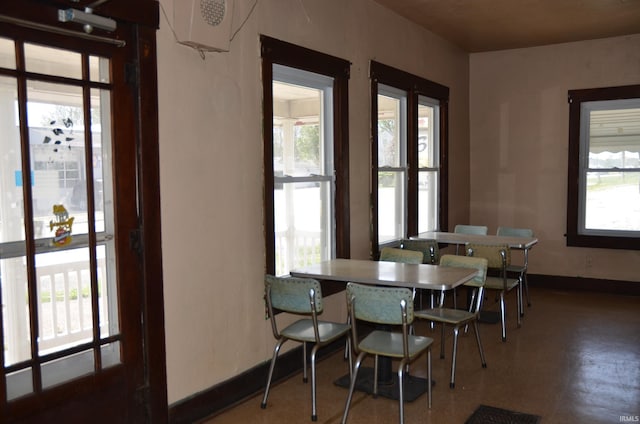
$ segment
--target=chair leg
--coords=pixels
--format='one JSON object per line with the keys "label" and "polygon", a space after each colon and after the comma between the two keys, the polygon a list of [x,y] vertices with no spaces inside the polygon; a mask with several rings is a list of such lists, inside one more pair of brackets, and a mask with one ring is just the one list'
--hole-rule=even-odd
{"label": "chair leg", "polygon": [[320,344],[316,343],[312,349],[311,356],[311,383],[312,389],[312,410],[311,421],[317,421],[317,416],[316,393],[316,353],[319,348]]}
{"label": "chair leg", "polygon": [[504,291],[500,291],[500,315],[501,319],[502,341],[506,343],[506,307],[504,297]]}
{"label": "chair leg", "polygon": [[455,388],[455,374],[457,354],[457,348],[459,331],[459,327],[456,325],[453,330],[454,334],[453,341],[452,364],[451,365],[451,374],[450,387],[451,389]]}
{"label": "chair leg", "polygon": [[303,342],[303,382],[306,383],[308,382],[307,365],[307,346],[306,342]]}
{"label": "chair leg", "polygon": [[273,373],[275,366],[276,360],[280,349],[282,345],[287,339],[279,339],[274,348],[274,351],[269,370],[266,384],[265,391],[261,405],[261,409],[265,409],[267,405],[267,400],[270,388]]}
{"label": "chair leg", "polygon": [[477,345],[479,350],[481,361],[482,367],[485,368],[487,367],[485,358],[482,345],[480,336],[478,322],[476,318],[473,322],[474,329],[476,337]]}
{"label": "chair leg", "polygon": [[379,359],[378,355],[374,355],[374,371],[373,392],[373,397],[377,399],[378,391],[378,371]]}
{"label": "chair leg", "polygon": [[399,419],[400,424],[404,424],[404,374],[405,362],[406,361],[402,360],[399,365],[397,374],[398,374],[399,401],[399,415],[400,421]]}
{"label": "chair leg", "polygon": [[427,351],[427,370],[428,368],[427,380],[428,388],[427,386],[428,396],[428,408],[431,409],[432,403],[432,373],[431,352],[431,347],[429,347]]}
{"label": "chair leg", "polygon": [[441,323],[441,341],[440,345],[441,345],[440,355],[440,359],[444,359],[445,357],[444,342],[445,344],[445,322]]}
{"label": "chair leg", "polygon": [[530,297],[528,286],[528,282],[526,270],[523,274],[523,278],[525,293],[527,302],[527,306],[530,307],[532,306],[531,302]]}
{"label": "chair leg", "polygon": [[345,408],[342,419],[341,423],[346,424],[347,419],[350,405],[355,387],[356,382],[359,369],[362,361],[366,355],[366,352],[361,352],[358,356],[355,363],[353,370],[353,374],[350,383],[349,391],[346,402]]}

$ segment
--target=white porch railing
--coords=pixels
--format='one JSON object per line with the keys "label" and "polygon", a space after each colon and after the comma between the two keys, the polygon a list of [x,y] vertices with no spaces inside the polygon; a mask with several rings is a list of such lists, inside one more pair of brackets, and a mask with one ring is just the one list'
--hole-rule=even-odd
{"label": "white porch railing", "polygon": [[[40,352],[54,351],[67,346],[92,339],[93,333],[91,294],[91,285],[89,263],[85,261],[37,267],[39,313],[38,314],[40,335],[39,342]],[[104,259],[98,259],[98,297],[101,327],[106,326],[106,273]]]}
{"label": "white porch railing", "polygon": [[321,233],[318,231],[285,231],[276,233],[276,275],[282,275],[287,274],[291,269],[320,262],[322,258]]}
{"label": "white porch railing", "polygon": [[[93,333],[90,274],[88,260],[37,267],[37,295],[39,336],[38,343],[40,353],[45,354],[92,339]],[[5,317],[5,362],[11,364],[31,357],[29,330],[29,308],[27,298],[27,284],[25,280],[22,288],[4,293],[12,295],[12,299],[5,298],[5,307],[12,306]],[[98,297],[101,328],[107,328],[108,324],[107,293],[105,259],[98,258]],[[23,264],[14,263],[10,266],[23,268]],[[25,274],[16,270],[12,274]],[[18,305],[25,305],[21,309]]]}

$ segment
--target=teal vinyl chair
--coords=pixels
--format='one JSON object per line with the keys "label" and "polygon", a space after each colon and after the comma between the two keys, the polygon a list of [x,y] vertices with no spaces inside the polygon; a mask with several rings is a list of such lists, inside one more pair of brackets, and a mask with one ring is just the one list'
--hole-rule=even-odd
{"label": "teal vinyl chair", "polygon": [[[528,249],[524,249],[524,253],[523,262],[520,264],[511,264],[507,269],[508,272],[512,272],[518,274],[521,281],[522,286],[529,308],[531,305],[527,278],[528,260]],[[534,233],[532,229],[499,226],[497,230],[497,236],[521,237],[532,238],[534,237]]]}
{"label": "teal vinyl chair", "polygon": [[424,259],[423,253],[419,251],[409,250],[399,248],[389,247],[385,247],[381,250],[379,260],[382,261],[395,262],[413,264],[422,264]]}
{"label": "teal vinyl chair", "polygon": [[478,324],[478,317],[481,309],[483,297],[483,290],[486,279],[488,263],[487,259],[482,258],[454,255],[443,255],[440,262],[440,266],[477,269],[478,273],[473,279],[471,283],[478,290],[475,306],[472,299],[472,306],[470,311],[466,311],[453,308],[438,307],[414,312],[415,317],[427,320],[431,322],[441,324],[441,344],[440,359],[444,358],[445,325],[449,325],[453,326],[453,343],[450,384],[450,388],[455,388],[455,376],[457,353],[458,336],[461,327],[472,323],[474,330],[482,367],[486,369],[486,362],[481,341]]}
{"label": "teal vinyl chair", "polygon": [[[382,261],[403,263],[412,264],[422,264],[424,260],[424,255],[421,251],[398,248],[390,247],[384,247],[381,251],[379,260]],[[418,290],[414,289],[412,291],[412,299],[414,302]],[[411,327],[411,333],[413,333],[413,327]]]}
{"label": "teal vinyl chair", "polygon": [[[350,333],[350,325],[346,323],[337,323],[318,320],[318,315],[322,313],[323,307],[321,288],[317,280],[305,278],[281,277],[265,275],[265,297],[274,337],[277,341],[274,350],[268,374],[266,387],[260,408],[266,409],[268,395],[277,357],[281,347],[287,340],[299,342],[303,344],[303,381],[307,382],[307,344],[312,342],[311,361],[312,421],[317,421],[316,396],[316,355],[319,348],[342,337],[347,337],[347,346],[349,361],[349,370],[351,374]],[[297,315],[305,316],[279,331],[274,311],[276,310]]]}
{"label": "teal vinyl chair", "polygon": [[[348,283],[346,289],[348,310],[353,324],[351,327],[353,350],[358,356],[355,362],[344,412],[342,420],[342,424],[346,423],[359,369],[363,361],[367,355],[374,355],[374,384],[373,391],[374,397],[378,392],[378,356],[383,356],[400,360],[398,367],[399,407],[400,424],[404,424],[404,380],[405,368],[414,360],[426,352],[428,373],[427,382],[428,408],[431,408],[432,399],[431,388],[431,346],[434,339],[409,334],[409,327],[414,319],[412,296],[411,290],[404,288],[396,288],[365,285],[353,283]],[[357,329],[357,320],[384,326],[401,326],[401,331],[374,330],[360,340]]]}
{"label": "teal vinyl chair", "polygon": [[[428,239],[404,239],[401,241],[400,248],[402,249],[418,251],[423,253],[423,263],[433,265],[438,264],[440,256],[438,243],[436,240]],[[430,291],[430,307],[434,307],[434,296],[433,291]],[[444,290],[440,294],[440,304],[444,303]],[[419,296],[419,300],[418,304],[422,309],[422,296]]]}
{"label": "teal vinyl chair", "polygon": [[470,234],[479,235],[488,235],[488,226],[470,225],[459,225],[454,226],[454,233]]}
{"label": "teal vinyl chair", "polygon": [[403,239],[400,244],[400,248],[403,249],[422,252],[423,256],[423,263],[430,264],[438,264],[440,255],[438,244],[436,240],[426,239]]}
{"label": "teal vinyl chair", "polygon": [[[459,224],[454,227],[454,233],[468,234],[477,235],[488,235],[488,226],[470,225],[463,225]],[[459,254],[459,245],[456,245],[456,254]]]}
{"label": "teal vinyl chair", "polygon": [[499,292],[501,330],[502,334],[502,342],[506,341],[506,310],[505,295],[516,288],[517,308],[517,326],[521,327],[521,322],[522,300],[520,279],[509,278],[507,274],[507,269],[510,263],[511,253],[509,246],[505,244],[499,244],[493,245],[474,243],[466,243],[467,256],[485,258],[488,262],[488,269],[497,271],[498,276],[487,276],[484,286],[484,290],[494,290]]}

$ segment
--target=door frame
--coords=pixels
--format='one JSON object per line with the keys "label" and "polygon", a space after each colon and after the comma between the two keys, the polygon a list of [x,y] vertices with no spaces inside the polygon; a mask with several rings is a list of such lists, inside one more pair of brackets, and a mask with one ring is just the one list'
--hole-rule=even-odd
{"label": "door frame", "polygon": [[[154,0],[111,0],[99,6],[99,14],[114,18],[126,31],[118,31],[115,36],[126,41],[129,54],[127,62],[133,65],[127,76],[136,112],[131,118],[136,134],[135,138],[138,220],[139,234],[131,239],[140,256],[140,280],[142,354],[143,362],[135,367],[140,375],[136,377],[135,399],[129,401],[143,406],[144,422],[163,423],[168,421],[168,410],[166,380],[166,361],[161,236],[159,169],[159,152],[156,33],[159,25],[159,4]],[[58,9],[71,8],[82,10],[96,1],[21,0],[20,2],[1,2],[0,7],[0,17],[41,24],[53,27],[64,27],[57,19]],[[39,417],[30,419],[61,418],[55,415],[82,408],[83,401],[90,395],[80,388],[73,391],[64,390],[65,397],[58,399],[66,405],[50,409],[44,408],[38,412]],[[0,412],[16,417],[21,422],[25,421],[24,411],[16,410]],[[119,381],[121,377],[115,373],[107,377]],[[96,411],[97,422],[100,422],[100,412]],[[69,402],[64,401],[70,393],[72,398]]]}

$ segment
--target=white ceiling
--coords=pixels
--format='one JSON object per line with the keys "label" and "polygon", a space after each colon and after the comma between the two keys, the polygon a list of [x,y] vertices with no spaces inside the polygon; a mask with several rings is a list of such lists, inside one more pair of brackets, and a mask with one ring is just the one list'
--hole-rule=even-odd
{"label": "white ceiling", "polygon": [[468,52],[478,52],[529,47],[575,41],[603,38],[640,33],[640,0],[374,0],[379,4],[398,13],[457,45]]}

